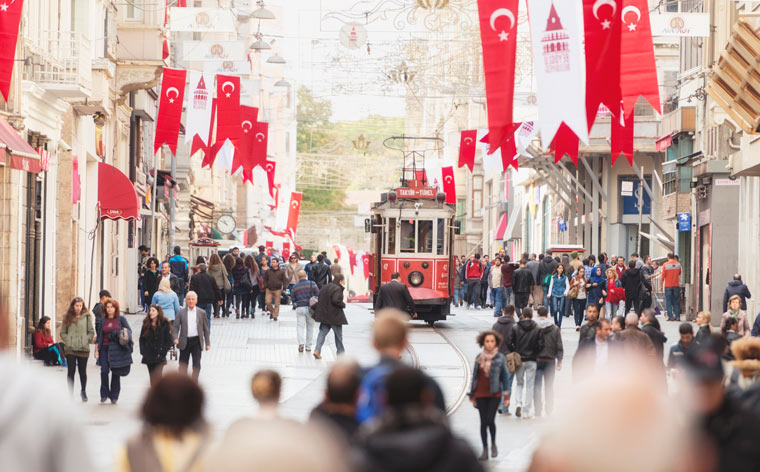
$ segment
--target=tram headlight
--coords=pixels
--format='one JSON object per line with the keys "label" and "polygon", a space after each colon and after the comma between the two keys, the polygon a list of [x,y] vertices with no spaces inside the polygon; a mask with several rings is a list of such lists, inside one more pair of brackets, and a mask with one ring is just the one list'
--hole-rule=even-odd
{"label": "tram headlight", "polygon": [[408,279],[409,283],[413,286],[416,287],[422,285],[423,281],[424,281],[424,277],[422,273],[418,271],[413,271],[413,272],[409,274]]}

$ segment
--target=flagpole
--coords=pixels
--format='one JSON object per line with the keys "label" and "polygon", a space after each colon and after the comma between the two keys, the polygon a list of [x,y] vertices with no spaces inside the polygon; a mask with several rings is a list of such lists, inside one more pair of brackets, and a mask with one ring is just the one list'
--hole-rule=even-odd
{"label": "flagpole", "polygon": [[171,156],[171,167],[172,189],[170,195],[170,200],[171,204],[170,211],[170,231],[169,229],[170,245],[169,243],[170,254],[172,254],[173,249],[175,246],[175,222],[176,206],[175,191],[174,191],[176,183],[176,156]]}

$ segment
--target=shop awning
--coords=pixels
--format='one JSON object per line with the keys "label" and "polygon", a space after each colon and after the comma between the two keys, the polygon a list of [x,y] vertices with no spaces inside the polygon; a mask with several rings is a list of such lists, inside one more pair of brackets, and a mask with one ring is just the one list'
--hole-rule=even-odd
{"label": "shop awning", "polygon": [[6,164],[10,164],[10,168],[36,173],[41,172],[40,156],[8,122],[5,118],[0,118],[0,148],[4,148],[6,152],[0,152],[0,161]]}
{"label": "shop awning", "polygon": [[112,220],[121,219],[130,220],[140,218],[139,213],[140,208],[137,193],[132,183],[127,176],[114,166],[100,162],[98,164],[98,194],[99,210],[101,219],[107,218]]}
{"label": "shop awning", "polygon": [[668,134],[666,135],[661,137],[656,140],[656,151],[660,152],[665,150],[672,145],[672,134]]}
{"label": "shop awning", "polygon": [[507,227],[507,214],[505,211],[502,215],[497,226],[495,236],[495,240],[500,241],[504,240],[505,235]]}

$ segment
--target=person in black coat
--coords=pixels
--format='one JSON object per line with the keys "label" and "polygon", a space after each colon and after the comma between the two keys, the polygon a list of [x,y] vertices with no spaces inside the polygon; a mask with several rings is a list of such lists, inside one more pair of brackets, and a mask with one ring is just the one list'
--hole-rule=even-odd
{"label": "person in black coat", "polygon": [[198,304],[206,313],[208,319],[209,329],[211,324],[211,317],[213,313],[213,308],[222,298],[221,291],[216,282],[215,278],[207,272],[207,266],[204,262],[198,265],[199,272],[193,275],[190,280],[189,287],[189,291],[195,291],[198,297]]}
{"label": "person in black coat", "polygon": [[723,301],[723,311],[724,313],[728,311],[728,302],[731,297],[735,295],[739,295],[741,299],[741,310],[747,311],[746,299],[751,298],[751,294],[746,284],[744,284],[740,274],[735,274],[732,280],[728,283],[724,292]]}
{"label": "person in black coat", "polygon": [[161,378],[164,365],[166,364],[166,356],[173,343],[173,338],[168,320],[164,317],[162,308],[158,305],[151,305],[143,321],[139,342],[139,346],[142,357],[142,363],[146,365],[150,376],[151,387]]}
{"label": "person in black coat", "polygon": [[626,298],[625,305],[625,311],[626,315],[632,308],[640,317],[642,310],[642,299],[644,299],[645,291],[641,269],[636,268],[636,261],[632,259],[629,263],[629,267],[622,275],[620,279],[624,289]]}
{"label": "person in black coat", "polygon": [[317,256],[317,263],[312,266],[311,271],[308,279],[314,281],[320,289],[321,289],[333,280],[331,271],[328,265],[324,263],[325,259],[324,255],[321,254]]}
{"label": "person in black coat", "polygon": [[342,340],[342,325],[349,324],[344,313],[345,303],[343,300],[344,282],[344,277],[341,273],[334,277],[333,282],[326,285],[320,289],[313,319],[320,323],[318,336],[313,356],[317,359],[321,359],[321,349],[330,330],[334,333],[337,354],[341,354],[345,351]]}
{"label": "person in black coat", "polygon": [[161,276],[159,270],[159,263],[157,259],[151,256],[147,261],[143,277],[142,285],[145,298],[145,305],[150,305],[154,294],[158,291],[158,287]]}
{"label": "person in black coat", "polygon": [[362,379],[361,367],[354,362],[339,362],[332,367],[327,377],[327,385],[324,401],[315,407],[310,414],[309,421],[321,422],[343,433],[345,440],[351,443],[356,442],[356,434],[360,428],[356,413],[356,404]]}
{"label": "person in black coat", "polygon": [[417,318],[416,307],[407,286],[400,281],[400,273],[395,272],[391,274],[391,281],[381,286],[375,299],[374,304],[375,313],[384,308],[394,308],[407,313],[414,318]]}

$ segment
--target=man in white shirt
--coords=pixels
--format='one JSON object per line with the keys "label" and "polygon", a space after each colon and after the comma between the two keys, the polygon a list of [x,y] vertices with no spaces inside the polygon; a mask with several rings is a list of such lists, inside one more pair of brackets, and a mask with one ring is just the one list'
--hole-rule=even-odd
{"label": "man in white shirt", "polygon": [[609,364],[609,336],[611,329],[611,324],[607,318],[601,318],[596,328],[595,347],[595,363],[594,370],[597,372],[602,371],[607,369]]}
{"label": "man in white shirt", "polygon": [[193,291],[188,291],[185,300],[185,306],[176,315],[173,330],[174,342],[180,350],[179,361],[179,373],[187,373],[188,364],[191,354],[193,359],[193,378],[197,380],[200,372],[201,364],[201,356],[204,344],[206,351],[210,349],[209,329],[206,312],[197,306],[197,294]]}

